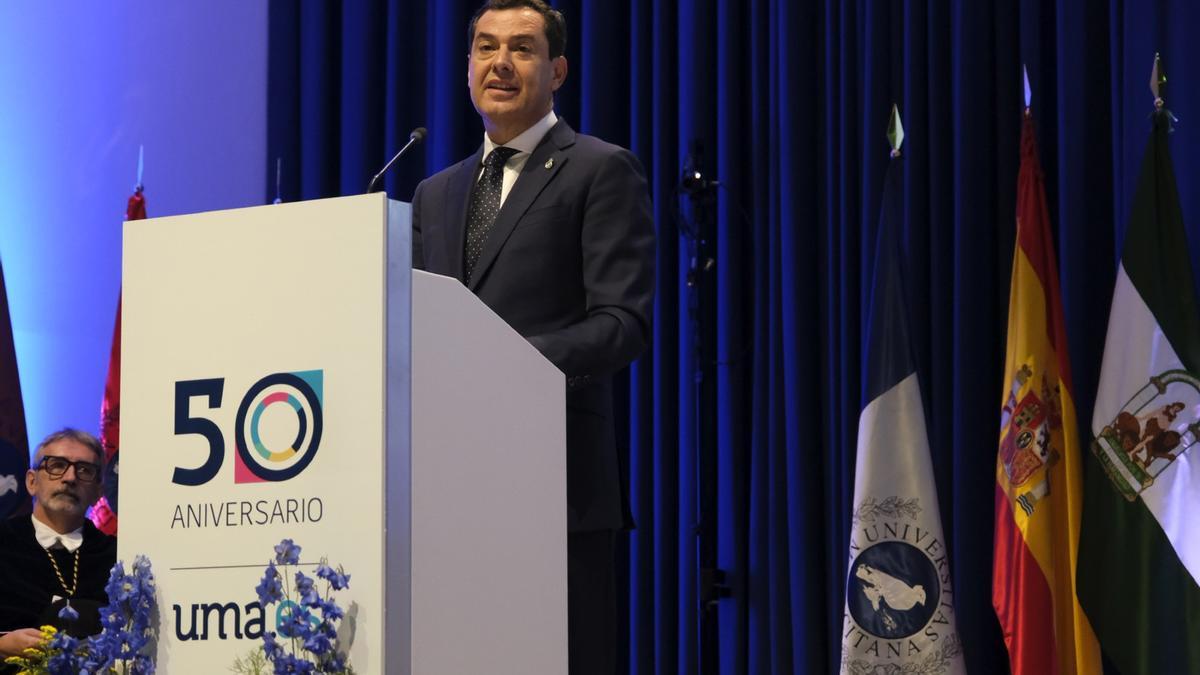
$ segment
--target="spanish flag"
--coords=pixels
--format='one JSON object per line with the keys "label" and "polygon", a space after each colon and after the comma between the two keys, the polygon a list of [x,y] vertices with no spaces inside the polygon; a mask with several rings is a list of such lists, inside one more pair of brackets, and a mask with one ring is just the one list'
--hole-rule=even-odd
{"label": "spanish flag", "polygon": [[1017,232],[1011,280],[1005,375],[996,473],[993,587],[993,605],[1001,624],[1013,675],[1089,675],[1101,672],[1099,652],[1095,636],[1076,599],[1075,584],[1082,499],[1081,456],[1055,254],[1033,121],[1027,111],[1023,123],[1017,201]]}

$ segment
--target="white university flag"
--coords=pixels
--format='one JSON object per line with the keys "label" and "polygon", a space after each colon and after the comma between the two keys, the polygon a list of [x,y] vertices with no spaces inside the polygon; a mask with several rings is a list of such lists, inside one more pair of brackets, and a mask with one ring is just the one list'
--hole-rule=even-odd
{"label": "white university flag", "polygon": [[920,392],[915,372],[870,402],[860,417],[844,623],[841,673],[850,675],[933,674],[965,673],[955,621],[950,572],[933,479]]}
{"label": "white university flag", "polygon": [[898,231],[900,159],[893,158],[885,180],[877,242],[873,289],[867,328],[867,404],[860,415],[842,645],[841,674],[846,675],[936,675],[965,673],[961,645],[956,629],[950,571],[933,476],[921,394],[909,344]]}

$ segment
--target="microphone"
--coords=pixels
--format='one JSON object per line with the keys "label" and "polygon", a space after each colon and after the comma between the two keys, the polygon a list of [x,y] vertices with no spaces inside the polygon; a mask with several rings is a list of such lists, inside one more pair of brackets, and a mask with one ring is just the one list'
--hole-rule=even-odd
{"label": "microphone", "polygon": [[426,127],[416,127],[410,134],[408,142],[403,146],[371,180],[368,184],[366,191],[368,194],[374,192],[377,184],[380,179],[397,160],[402,156],[414,145],[423,141],[427,134]]}

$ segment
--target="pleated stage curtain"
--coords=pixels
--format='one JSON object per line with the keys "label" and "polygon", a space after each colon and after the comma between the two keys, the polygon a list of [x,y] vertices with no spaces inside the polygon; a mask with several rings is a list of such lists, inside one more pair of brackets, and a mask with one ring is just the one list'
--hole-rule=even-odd
{"label": "pleated stage curtain", "polygon": [[[1007,673],[1007,656],[991,603],[994,495],[1022,113],[1022,64],[1027,64],[1057,249],[1080,432],[1088,434],[1119,251],[1153,104],[1148,85],[1154,52],[1161,52],[1171,85],[1166,102],[1181,120],[1171,138],[1193,260],[1200,256],[1200,156],[1200,86],[1200,39],[1200,6],[1184,2],[950,2],[754,0],[560,0],[569,28],[569,75],[555,109],[578,130],[633,149],[650,175],[658,234],[658,289],[653,346],[628,372],[618,408],[636,524],[620,551],[627,630],[621,660],[635,674],[700,672],[697,525],[715,529],[717,564],[728,573],[733,597],[718,602],[715,644],[720,673],[837,673],[839,666],[857,424],[864,400],[864,328],[880,196],[889,150],[885,134],[893,101],[904,119],[903,248],[912,298],[910,323],[968,673]],[[350,2],[271,3],[268,194],[275,195],[276,158],[281,159],[284,201],[357,193],[418,125],[430,129],[424,149],[401,162],[384,182],[389,195],[407,201],[418,180],[470,154],[482,141],[482,127],[468,99],[466,25],[475,1],[365,0]],[[716,320],[708,352],[698,359],[687,284],[689,248],[680,233],[707,211],[715,217],[715,264],[706,282]],[[689,151],[720,186],[699,211],[677,191]],[[696,363],[706,370],[713,402],[698,409],[693,403]],[[701,522],[699,476],[715,477],[714,507]],[[715,451],[715,465],[697,464],[697,434]]]}

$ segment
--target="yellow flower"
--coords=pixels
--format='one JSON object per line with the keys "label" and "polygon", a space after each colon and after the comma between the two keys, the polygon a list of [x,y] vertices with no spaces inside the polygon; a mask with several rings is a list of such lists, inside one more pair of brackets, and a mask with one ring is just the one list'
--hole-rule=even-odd
{"label": "yellow flower", "polygon": [[58,631],[52,626],[47,625],[39,628],[42,638],[38,645],[24,649],[21,654],[8,657],[4,659],[4,663],[20,668],[19,675],[35,675],[46,672],[45,664],[49,656],[49,642]]}

